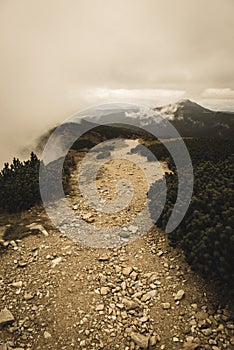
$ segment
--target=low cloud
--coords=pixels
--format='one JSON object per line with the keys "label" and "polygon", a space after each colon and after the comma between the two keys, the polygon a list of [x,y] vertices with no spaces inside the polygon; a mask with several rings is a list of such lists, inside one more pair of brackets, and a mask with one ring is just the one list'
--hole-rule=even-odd
{"label": "low cloud", "polygon": [[229,100],[229,99],[234,100],[234,90],[229,88],[220,88],[222,89],[214,88],[209,88],[205,90],[204,90],[202,94],[201,95],[202,98],[214,99],[218,99]]}
{"label": "low cloud", "polygon": [[145,104],[153,107],[165,104],[174,102],[181,98],[185,96],[185,90],[154,89],[118,89],[98,88],[93,89],[88,89],[83,91],[79,93],[74,91],[71,97],[76,98],[79,94],[82,100],[91,101],[94,103],[123,102]]}

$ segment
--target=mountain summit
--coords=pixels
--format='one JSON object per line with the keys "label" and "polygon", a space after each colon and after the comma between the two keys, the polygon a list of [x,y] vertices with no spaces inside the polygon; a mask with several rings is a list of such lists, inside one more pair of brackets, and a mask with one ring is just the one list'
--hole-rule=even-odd
{"label": "mountain summit", "polygon": [[167,104],[169,105],[154,108],[154,111],[170,121],[177,129],[181,136],[186,137],[209,137],[228,138],[232,138],[234,133],[234,113],[217,112],[208,109],[202,106],[195,102],[188,99],[184,99],[172,104]]}
{"label": "mountain summit", "polygon": [[162,106],[154,108],[155,111],[164,117],[165,117],[170,120],[178,119],[178,120],[182,119],[187,116],[193,114],[197,114],[212,113],[212,111],[201,106],[195,102],[188,99],[182,99],[175,103]]}

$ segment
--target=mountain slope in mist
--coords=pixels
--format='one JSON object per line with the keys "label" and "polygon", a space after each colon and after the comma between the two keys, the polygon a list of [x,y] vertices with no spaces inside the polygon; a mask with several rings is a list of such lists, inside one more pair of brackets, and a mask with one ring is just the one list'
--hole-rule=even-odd
{"label": "mountain slope in mist", "polygon": [[[132,105],[112,104],[100,106],[86,111],[84,115],[78,114],[71,121],[60,125],[58,129],[55,128],[50,130],[39,138],[37,144],[37,152],[41,153],[48,139],[52,135],[54,145],[58,145],[58,156],[61,156],[65,151],[71,147],[78,149],[83,148],[88,148],[107,139],[122,137],[147,137],[144,129],[149,131],[148,136],[149,138],[151,133],[159,129],[163,138],[174,138],[169,133],[166,124],[167,119],[173,125],[182,137],[206,137],[222,139],[224,138],[229,139],[233,137],[234,131],[234,113],[220,112],[213,111],[203,107],[196,103],[189,100],[181,100],[176,103],[154,108],[151,112],[147,112],[140,107]],[[107,125],[110,120],[112,125]],[[70,140],[74,140],[73,144]]]}
{"label": "mountain slope in mist", "polygon": [[196,103],[189,100],[182,100],[174,104],[170,104],[165,106],[154,108],[154,111],[164,117],[170,120],[170,121],[176,128],[180,134],[184,137],[204,137],[227,138],[232,138],[234,133],[234,113],[223,112],[219,112],[213,111],[203,107]]}

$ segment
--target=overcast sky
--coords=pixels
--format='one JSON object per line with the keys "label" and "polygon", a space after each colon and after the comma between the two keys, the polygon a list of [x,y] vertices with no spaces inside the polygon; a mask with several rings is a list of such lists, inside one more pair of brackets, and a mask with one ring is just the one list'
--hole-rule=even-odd
{"label": "overcast sky", "polygon": [[215,109],[234,110],[234,0],[19,0],[0,0],[0,92],[1,114],[0,147],[0,163],[19,152],[20,147],[26,146],[43,131],[63,120],[76,111],[94,104],[113,101],[137,102],[155,106],[188,97],[204,105]]}

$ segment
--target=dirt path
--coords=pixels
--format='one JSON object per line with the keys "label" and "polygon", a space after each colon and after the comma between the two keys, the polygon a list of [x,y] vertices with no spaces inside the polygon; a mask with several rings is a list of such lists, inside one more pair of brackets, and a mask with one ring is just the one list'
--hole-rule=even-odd
{"label": "dirt path", "polygon": [[[14,228],[21,224],[20,233],[31,232],[26,237],[2,242],[0,277],[0,310],[6,309],[0,315],[1,336],[0,341],[0,350],[12,349],[41,350],[83,349],[89,350],[100,349],[111,350],[164,349],[168,350],[195,349],[217,350],[222,349],[234,349],[234,324],[227,309],[219,307],[210,287],[188,268],[181,251],[170,247],[166,235],[154,227],[148,233],[121,247],[106,249],[86,247],[76,243],[53,227],[42,208],[35,208],[24,216],[24,220],[15,222]],[[141,170],[129,162],[114,160],[106,164],[98,176],[97,185],[104,200],[115,199],[115,177],[129,177],[135,188],[135,193],[131,204],[118,214],[111,214],[111,221],[107,214],[101,215],[88,207],[76,188],[68,199],[77,214],[81,215],[89,223],[102,227],[108,225],[123,225],[131,219],[142,209],[146,199],[147,185],[142,177]],[[128,240],[131,231],[127,230],[124,239]],[[28,228],[27,224],[36,224]]]}

